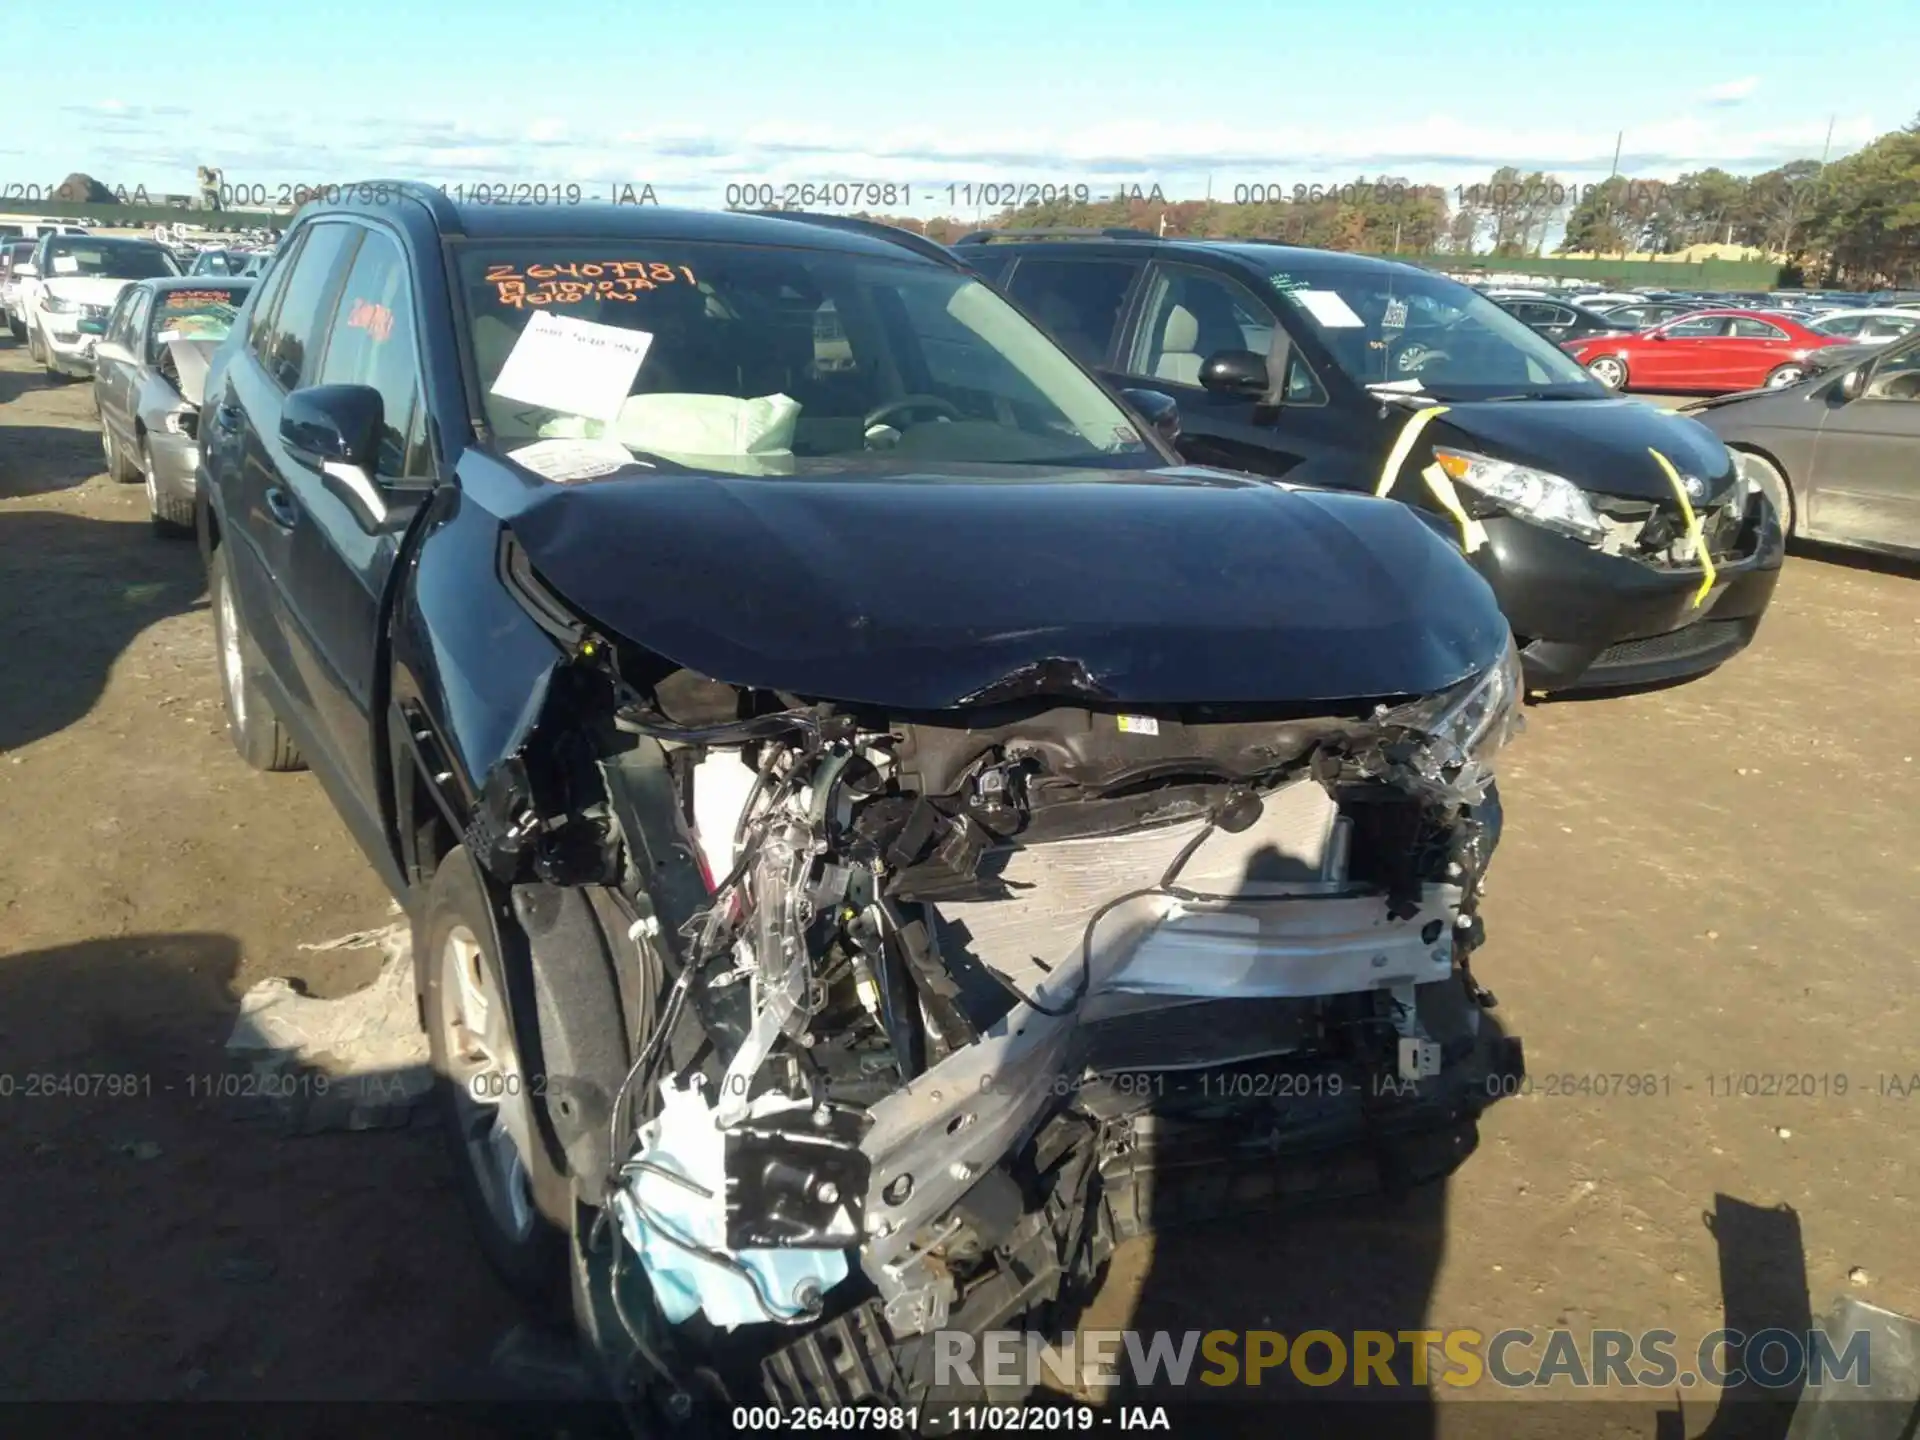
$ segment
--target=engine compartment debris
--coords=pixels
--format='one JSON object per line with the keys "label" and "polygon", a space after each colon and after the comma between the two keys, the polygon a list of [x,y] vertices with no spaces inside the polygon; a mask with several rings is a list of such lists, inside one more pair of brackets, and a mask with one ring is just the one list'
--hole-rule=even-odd
{"label": "engine compartment debris", "polygon": [[[636,967],[661,989],[606,1122],[620,1323],[669,1376],[674,1348],[753,1347],[776,1390],[794,1331],[890,1351],[939,1327],[1002,1323],[1092,1277],[1119,1239],[1192,1211],[1191,1191],[1279,1197],[1332,1139],[1351,1143],[1392,1183],[1447,1172],[1464,1154],[1491,1075],[1517,1068],[1517,1049],[1483,1042],[1470,956],[1485,936],[1476,903],[1501,824],[1494,761],[1520,723],[1516,652],[1434,695],[1292,705],[1126,705],[1022,680],[1004,698],[937,712],[890,711],[726,685],[581,628],[519,750],[489,776],[481,823],[468,836],[500,882],[603,886],[630,913]],[[691,862],[695,885],[668,883]]]}

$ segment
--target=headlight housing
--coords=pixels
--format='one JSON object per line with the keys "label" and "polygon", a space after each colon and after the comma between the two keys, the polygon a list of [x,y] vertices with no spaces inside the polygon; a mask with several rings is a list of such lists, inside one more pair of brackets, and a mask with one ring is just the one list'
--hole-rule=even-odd
{"label": "headlight housing", "polygon": [[1436,460],[1452,481],[1468,488],[1523,519],[1595,545],[1607,534],[1604,525],[1596,514],[1585,492],[1562,476],[1480,454],[1443,447],[1435,447]]}
{"label": "headlight housing", "polygon": [[42,308],[49,313],[58,314],[76,313],[80,308],[79,303],[49,292],[43,292],[41,299]]}
{"label": "headlight housing", "polygon": [[1398,728],[1419,737],[1410,744],[1389,743],[1384,749],[1387,770],[1437,799],[1455,804],[1475,804],[1483,799],[1493,777],[1494,762],[1500,750],[1523,729],[1524,681],[1517,644],[1510,633],[1498,662],[1440,692],[1377,715],[1382,726]]}

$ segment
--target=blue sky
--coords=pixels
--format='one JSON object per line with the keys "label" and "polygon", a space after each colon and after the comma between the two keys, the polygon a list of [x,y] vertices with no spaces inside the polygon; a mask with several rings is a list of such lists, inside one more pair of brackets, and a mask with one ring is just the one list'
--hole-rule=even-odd
{"label": "blue sky", "polygon": [[330,3],[180,8],[133,0],[16,6],[3,35],[10,63],[0,133],[0,186],[55,183],[76,168],[113,185],[187,191],[196,162],[221,166],[229,183],[265,186],[399,176],[450,184],[498,181],[652,184],[663,203],[718,204],[728,182],[909,181],[921,215],[945,212],[948,184],[1026,182],[1160,185],[1170,198],[1228,197],[1237,183],[1310,184],[1384,173],[1452,187],[1509,162],[1579,181],[1604,177],[1624,128],[1623,171],[1662,179],[1709,163],[1748,172],[1819,152],[1832,117],[1836,156],[1913,118],[1920,105],[1920,6],[1912,0],[1856,0],[1829,14],[1798,0],[1622,0],[1571,8],[1507,0],[1249,4],[1244,0],[976,0],[949,6],[844,0],[717,0],[669,7],[586,0]]}

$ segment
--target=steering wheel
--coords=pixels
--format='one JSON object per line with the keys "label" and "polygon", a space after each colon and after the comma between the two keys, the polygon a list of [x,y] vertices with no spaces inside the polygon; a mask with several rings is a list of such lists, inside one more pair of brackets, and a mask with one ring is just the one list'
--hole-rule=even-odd
{"label": "steering wheel", "polygon": [[1447,351],[1433,347],[1422,341],[1415,340],[1408,342],[1394,359],[1394,370],[1404,376],[1419,376],[1431,365],[1448,361],[1450,357]]}
{"label": "steering wheel", "polygon": [[899,399],[884,403],[866,415],[862,428],[870,430],[875,426],[886,422],[897,413],[905,414],[920,411],[935,411],[950,420],[960,421],[965,417],[957,407],[940,397],[922,394],[910,394]]}

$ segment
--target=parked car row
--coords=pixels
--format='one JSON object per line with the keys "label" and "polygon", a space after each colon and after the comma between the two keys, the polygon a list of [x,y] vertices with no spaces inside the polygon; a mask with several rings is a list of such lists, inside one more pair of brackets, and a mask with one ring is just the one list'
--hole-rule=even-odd
{"label": "parked car row", "polygon": [[1722,392],[1791,384],[1831,363],[1814,359],[1820,351],[1845,344],[1887,344],[1920,328],[1920,304],[1838,292],[1787,292],[1765,295],[1685,295],[1672,292],[1549,292],[1486,287],[1488,297],[1566,348],[1610,389]]}

